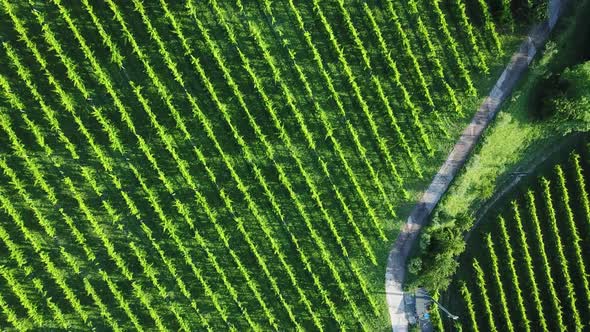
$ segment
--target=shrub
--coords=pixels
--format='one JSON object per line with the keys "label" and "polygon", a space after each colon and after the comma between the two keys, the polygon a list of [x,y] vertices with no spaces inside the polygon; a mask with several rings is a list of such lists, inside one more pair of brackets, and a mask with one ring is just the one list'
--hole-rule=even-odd
{"label": "shrub", "polygon": [[410,274],[416,275],[421,272],[422,268],[422,261],[420,257],[416,257],[411,259],[408,265],[408,270]]}

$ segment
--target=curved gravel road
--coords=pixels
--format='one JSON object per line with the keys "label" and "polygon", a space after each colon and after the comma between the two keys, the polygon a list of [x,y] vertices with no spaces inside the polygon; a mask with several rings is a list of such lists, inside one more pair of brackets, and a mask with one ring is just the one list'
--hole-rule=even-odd
{"label": "curved gravel road", "polygon": [[512,57],[509,63],[491,91],[479,108],[477,112],[462,134],[433,180],[412,211],[396,240],[389,254],[386,271],[385,285],[387,301],[393,332],[408,331],[408,321],[405,310],[402,286],[406,271],[405,267],[408,254],[422,227],[427,222],[428,217],[447,189],[449,185],[488,125],[497,113],[500,105],[512,91],[518,81],[536,54],[538,47],[544,43],[558,18],[563,4],[563,0],[551,0],[549,7],[550,18],[532,29],[525,41],[521,44],[519,49]]}

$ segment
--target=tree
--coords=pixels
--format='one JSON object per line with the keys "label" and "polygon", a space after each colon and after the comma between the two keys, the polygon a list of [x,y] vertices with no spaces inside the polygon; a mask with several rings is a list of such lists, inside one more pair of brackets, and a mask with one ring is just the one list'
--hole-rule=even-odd
{"label": "tree", "polygon": [[565,134],[576,131],[590,131],[590,61],[565,69],[559,78],[560,84],[557,85],[559,89],[556,94],[552,99],[550,103],[554,110],[553,115],[549,121],[558,129]]}
{"label": "tree", "polygon": [[464,232],[468,230],[473,223],[473,218],[467,215],[463,214],[452,216],[445,213],[439,213],[433,217],[432,222],[421,235],[420,244],[420,253],[416,256],[421,259],[419,261],[415,258],[409,260],[408,269],[410,273],[415,275],[410,282],[408,288],[414,288],[420,286],[432,291],[444,289],[448,286],[458,266],[458,262],[455,260],[465,249],[465,243],[463,239]]}
{"label": "tree", "polygon": [[529,107],[532,116],[538,120],[547,122],[556,132],[566,135],[572,132],[585,132],[590,131],[590,61],[567,68],[561,72],[547,72],[537,83],[531,94]]}

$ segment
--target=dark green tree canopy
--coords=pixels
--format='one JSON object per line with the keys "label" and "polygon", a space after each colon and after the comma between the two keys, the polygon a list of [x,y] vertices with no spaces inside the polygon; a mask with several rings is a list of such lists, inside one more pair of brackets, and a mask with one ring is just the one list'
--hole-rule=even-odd
{"label": "dark green tree canopy", "polygon": [[560,90],[551,102],[555,112],[551,120],[561,132],[567,133],[575,131],[590,131],[590,61],[568,68],[564,71],[560,77]]}
{"label": "dark green tree canopy", "polygon": [[531,115],[535,118],[542,121],[547,121],[559,133],[566,135],[573,132],[586,132],[590,130],[590,61],[584,63],[578,64],[568,67],[560,72],[548,72],[545,77],[538,82],[535,89],[530,98],[530,107]]}

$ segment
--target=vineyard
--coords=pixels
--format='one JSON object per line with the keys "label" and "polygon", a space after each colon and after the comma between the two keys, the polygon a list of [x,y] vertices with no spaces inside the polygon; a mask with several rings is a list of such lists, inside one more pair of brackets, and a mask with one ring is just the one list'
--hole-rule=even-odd
{"label": "vineyard", "polygon": [[454,310],[462,314],[461,324],[463,329],[477,331],[582,331],[590,319],[590,283],[588,271],[590,267],[587,253],[590,249],[590,203],[588,181],[590,166],[588,146],[582,146],[571,153],[568,158],[539,175],[528,188],[522,189],[499,210],[504,212],[491,219],[491,230],[480,231],[470,240],[467,254],[461,260],[462,265],[447,297]]}
{"label": "vineyard", "polygon": [[[536,1],[525,1],[518,10],[507,1],[466,0],[310,1],[196,1],[86,0],[0,1],[0,330],[212,330],[382,330],[389,324],[382,291],[385,254],[410,203],[439,166],[441,157],[474,110],[479,91],[486,91],[508,55],[503,51],[518,39],[519,17],[532,10]],[[562,324],[569,325],[569,310],[588,300],[588,282],[580,284],[583,243],[575,240],[577,259],[570,266],[545,265],[570,272],[564,286],[574,297],[554,302],[565,310]],[[547,201],[554,190],[555,210],[575,203],[584,195],[559,193],[571,184],[569,166],[547,184]],[[568,208],[563,216],[574,231],[578,216]],[[483,281],[490,273],[483,262],[479,270]],[[467,286],[478,305],[478,288]],[[495,244],[499,251],[505,245],[519,237]],[[490,286],[507,276],[487,281]],[[520,303],[525,314],[529,303]]]}

